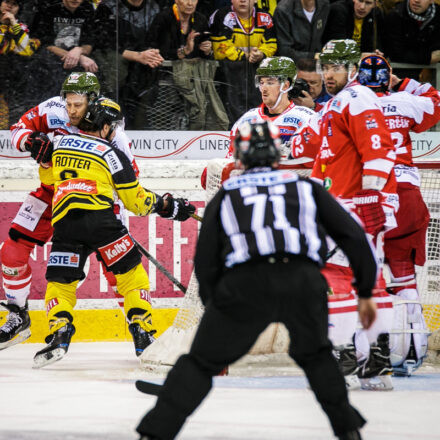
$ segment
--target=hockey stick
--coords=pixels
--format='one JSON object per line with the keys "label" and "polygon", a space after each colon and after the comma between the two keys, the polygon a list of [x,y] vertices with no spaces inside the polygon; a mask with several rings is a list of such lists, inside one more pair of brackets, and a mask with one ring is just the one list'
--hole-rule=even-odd
{"label": "hockey stick", "polygon": [[203,220],[203,217],[200,216],[194,213],[188,215],[191,215],[189,216],[195,219],[200,222],[204,221]]}
{"label": "hockey stick", "polygon": [[187,290],[188,289],[184,286],[158,261],[138,242],[130,235],[134,243],[137,247],[139,251],[159,269],[168,279],[172,282],[185,294]]}
{"label": "hockey stick", "polygon": [[156,384],[154,383],[141,380],[137,380],[135,383],[136,389],[141,392],[147,394],[151,395],[158,396],[162,387],[162,385]]}

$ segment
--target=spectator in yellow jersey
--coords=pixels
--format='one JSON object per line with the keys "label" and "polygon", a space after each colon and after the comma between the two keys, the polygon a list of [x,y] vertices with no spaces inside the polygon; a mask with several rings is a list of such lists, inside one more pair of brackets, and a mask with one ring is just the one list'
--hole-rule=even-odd
{"label": "spectator in yellow jersey", "polygon": [[232,61],[241,60],[245,58],[251,63],[258,63],[265,57],[270,57],[274,55],[277,49],[277,45],[273,22],[271,15],[265,12],[260,12],[255,6],[255,0],[232,0],[232,5],[215,11],[210,18],[210,28],[212,35],[211,39],[213,43],[214,58],[218,60],[228,59]]}
{"label": "spectator in yellow jersey", "polygon": [[196,208],[184,199],[175,199],[168,193],[162,197],[141,187],[126,155],[111,145],[118,125],[123,124],[119,105],[106,98],[98,98],[89,103],[86,112],[79,125],[84,134],[67,134],[60,139],[56,138],[53,144],[44,144],[44,151],[39,151],[32,157],[43,162],[51,159],[55,187],[52,208],[52,224],[54,229],[46,276],[48,282],[45,301],[50,333],[46,338],[46,346],[34,356],[34,367],[39,368],[59,360],[67,353],[71,339],[75,332],[73,321],[73,311],[76,301],[76,289],[79,281],[85,278],[84,266],[89,255],[94,253],[107,269],[115,274],[118,291],[124,298],[124,307],[138,357],[146,347],[154,341],[155,329],[152,320],[148,276],[141,263],[141,256],[134,241],[113,210],[115,192],[126,207],[136,215],[143,216],[156,213],[163,217],[179,221],[187,220]]}
{"label": "spectator in yellow jersey", "polygon": [[14,89],[21,86],[18,82],[24,77],[23,72],[25,65],[22,60],[34,54],[40,45],[40,41],[37,39],[30,38],[28,29],[26,25],[18,21],[16,17],[22,5],[22,0],[2,0],[0,4],[0,129],[8,129],[11,121],[10,108],[16,94]]}
{"label": "spectator in yellow jersey", "polygon": [[13,53],[24,56],[31,56],[40,47],[40,41],[29,37],[29,31],[26,25],[17,21],[16,17],[22,2],[18,0],[2,0],[0,7],[0,54],[3,55]]}
{"label": "spectator in yellow jersey", "polygon": [[218,79],[224,84],[221,96],[230,121],[236,121],[244,113],[251,108],[257,107],[260,102],[260,96],[254,85],[254,79],[257,67],[264,58],[273,56],[277,50],[277,44],[272,17],[268,12],[262,12],[255,6],[256,0],[231,0],[231,6],[220,8],[211,15],[210,22],[211,39],[213,47],[214,59],[221,60],[220,73],[224,76]]}

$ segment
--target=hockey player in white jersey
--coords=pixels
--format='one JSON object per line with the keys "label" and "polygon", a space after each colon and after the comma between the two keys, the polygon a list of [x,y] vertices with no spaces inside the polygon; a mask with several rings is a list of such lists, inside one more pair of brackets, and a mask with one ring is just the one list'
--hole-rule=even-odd
{"label": "hockey player in white jersey", "polygon": [[[30,337],[30,320],[27,301],[30,294],[32,275],[29,259],[30,254],[36,245],[42,246],[52,237],[51,210],[53,191],[53,181],[52,170],[47,160],[50,142],[49,136],[62,135],[79,132],[77,127],[86,110],[89,100],[99,96],[100,88],[98,80],[92,72],[70,73],[63,83],[60,96],[56,96],[47,100],[26,112],[11,128],[12,143],[20,152],[30,152],[31,156],[40,164],[39,175],[41,183],[39,188],[29,194],[21,206],[10,227],[9,236],[5,241],[1,250],[3,284],[7,302],[0,304],[9,311],[5,323],[0,329],[0,350],[21,342]],[[113,140],[114,146],[125,153],[137,172],[137,167],[130,151],[128,138],[122,129],[118,129]],[[119,210],[116,204],[115,211]]]}
{"label": "hockey player in white jersey", "polygon": [[396,154],[395,171],[400,206],[396,216],[397,227],[385,234],[384,250],[386,262],[389,268],[391,281],[394,285],[391,290],[394,295],[394,317],[393,332],[390,337],[391,347],[391,358],[394,374],[409,375],[420,366],[426,354],[428,333],[423,316],[415,278],[415,265],[423,266],[425,262],[426,233],[429,222],[429,212],[423,200],[420,190],[420,178],[418,170],[413,161],[410,132],[423,132],[435,125],[440,119],[440,93],[429,84],[422,84],[412,79],[401,80],[392,74],[392,69],[385,58],[377,55],[369,55],[361,60],[358,79],[361,84],[373,90],[378,96],[385,119],[395,145]]}
{"label": "hockey player in white jersey", "polygon": [[[289,99],[288,93],[294,85],[297,74],[297,69],[293,60],[287,57],[271,57],[263,60],[260,64],[256,71],[255,84],[261,93],[262,103],[259,107],[251,109],[241,116],[231,129],[230,137],[232,142],[239,127],[246,122],[251,123],[260,123],[266,121],[270,121],[279,128],[281,138],[283,143],[281,150],[281,160],[288,159],[290,154],[290,141],[293,135],[302,127],[307,124],[315,112],[306,107],[295,105],[293,101]],[[233,141],[225,158],[233,159]],[[202,186],[205,188],[206,184],[206,168],[201,177]]]}

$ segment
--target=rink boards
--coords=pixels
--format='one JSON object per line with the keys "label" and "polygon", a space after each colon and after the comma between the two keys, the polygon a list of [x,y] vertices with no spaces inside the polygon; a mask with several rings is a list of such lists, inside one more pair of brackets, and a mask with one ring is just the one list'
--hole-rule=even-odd
{"label": "rink boards", "polygon": [[[79,342],[94,341],[116,341],[131,340],[122,310],[103,274],[100,265],[93,255],[85,266],[86,280],[80,283],[77,293],[78,302],[75,308],[74,321],[76,332],[73,341]],[[194,218],[182,223],[163,219],[156,215],[142,218],[127,214],[129,229],[136,240],[140,243],[176,278],[187,286],[193,267],[193,257],[199,225]],[[203,214],[204,193],[199,184],[199,177],[206,161],[187,161],[183,164],[178,161],[146,161],[142,160],[137,162],[140,168],[141,185],[160,194],[169,192],[180,197],[187,197],[198,209],[198,214]],[[2,161],[0,167],[0,246],[7,237],[10,225],[26,195],[38,187],[37,168],[31,161]],[[159,335],[172,323],[183,298],[183,293],[176,287],[150,262],[143,257],[143,264],[149,275],[153,309],[153,319]],[[46,287],[45,272],[48,257],[50,253],[51,242],[42,247],[36,247],[32,253],[30,262],[33,278],[29,303],[32,323],[31,329],[32,335],[28,342],[42,342],[48,331],[44,307],[44,295]],[[5,316],[7,312],[0,311],[0,319]],[[2,288],[0,299],[4,300],[4,293]]]}

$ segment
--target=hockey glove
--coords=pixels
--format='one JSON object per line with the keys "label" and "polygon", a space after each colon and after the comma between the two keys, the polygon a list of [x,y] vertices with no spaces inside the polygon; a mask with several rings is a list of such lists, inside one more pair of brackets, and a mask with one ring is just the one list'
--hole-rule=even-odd
{"label": "hockey glove", "polygon": [[45,163],[50,162],[52,156],[53,150],[53,144],[45,133],[39,132],[32,132],[27,138],[24,144],[26,151],[30,152],[32,158],[38,163]]}
{"label": "hockey glove", "polygon": [[174,199],[170,193],[167,193],[162,196],[163,200],[167,200],[168,203],[166,208],[157,213],[162,217],[180,221],[184,221],[188,219],[195,211],[195,206],[189,203],[187,199],[180,198]]}
{"label": "hockey glove", "polygon": [[386,219],[382,204],[383,197],[379,191],[370,189],[368,190],[362,190],[356,193],[352,200],[356,206],[355,211],[363,223],[365,231],[371,235],[375,236],[383,229]]}

